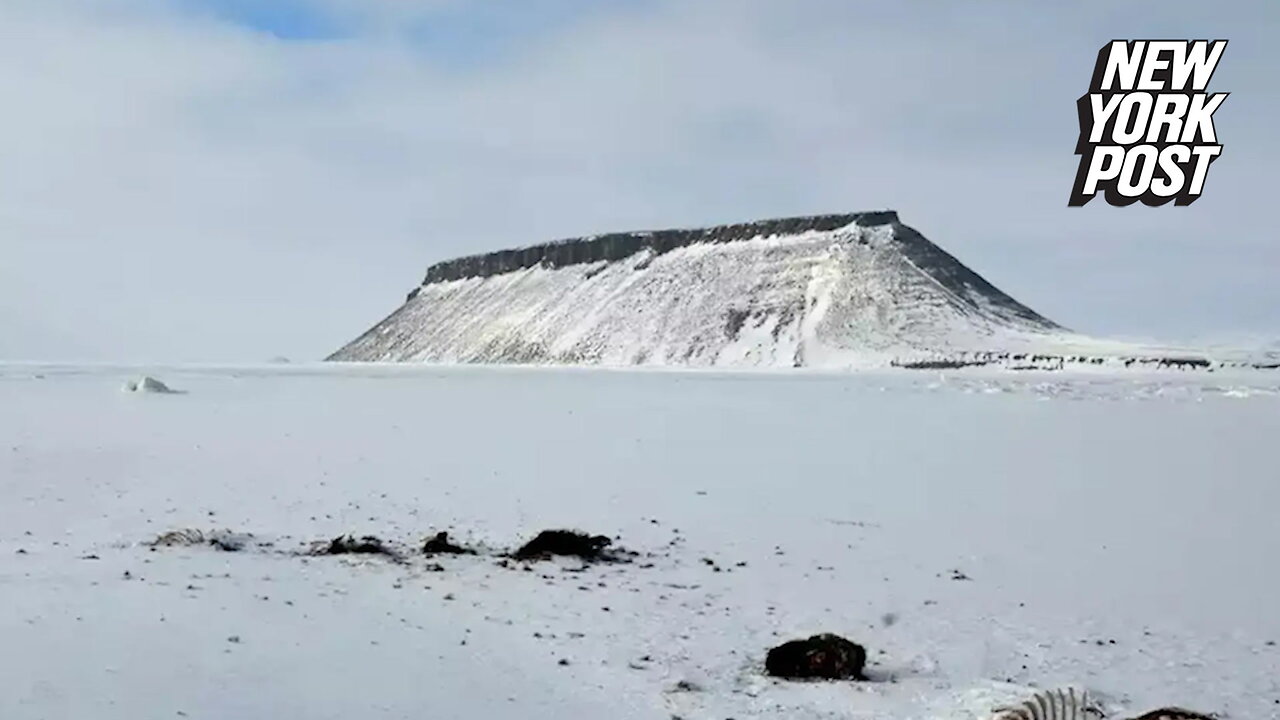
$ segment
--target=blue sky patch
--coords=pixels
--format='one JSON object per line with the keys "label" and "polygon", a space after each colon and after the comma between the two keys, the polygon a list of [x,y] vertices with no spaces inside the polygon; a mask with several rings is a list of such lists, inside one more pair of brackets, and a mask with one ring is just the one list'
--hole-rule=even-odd
{"label": "blue sky patch", "polygon": [[175,0],[180,7],[198,12],[211,14],[224,21],[248,27],[288,40],[307,40],[330,39],[350,34],[350,28],[346,28],[328,13],[309,0]]}
{"label": "blue sky patch", "polygon": [[[403,25],[390,30],[393,34],[439,64],[462,69],[500,62],[539,40],[580,22],[611,13],[649,7],[659,0],[522,0],[514,3],[487,3],[465,2],[424,5],[421,12],[403,18]],[[182,8],[272,35],[285,40],[307,41],[352,37],[378,24],[365,24],[378,10],[338,12],[315,0],[169,0]]]}

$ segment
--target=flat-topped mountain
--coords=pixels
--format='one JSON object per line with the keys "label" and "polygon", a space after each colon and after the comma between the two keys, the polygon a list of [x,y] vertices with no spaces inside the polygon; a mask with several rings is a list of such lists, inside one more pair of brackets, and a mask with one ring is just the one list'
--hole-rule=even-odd
{"label": "flat-topped mountain", "polygon": [[329,360],[418,362],[765,367],[846,367],[922,361],[927,358],[986,357],[1098,350],[1098,343],[1072,333],[1010,297],[901,221],[893,210],[768,220],[704,228],[618,233],[571,239],[445,261],[429,267],[424,281],[395,312],[332,355]]}

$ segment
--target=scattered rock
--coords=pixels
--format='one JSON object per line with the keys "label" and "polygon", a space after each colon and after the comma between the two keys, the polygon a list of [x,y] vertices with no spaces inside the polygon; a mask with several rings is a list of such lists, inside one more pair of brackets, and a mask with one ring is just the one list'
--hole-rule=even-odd
{"label": "scattered rock", "polygon": [[570,556],[592,561],[610,561],[620,559],[617,553],[608,551],[608,547],[612,544],[612,540],[606,536],[600,535],[592,536],[576,530],[544,530],[514,553],[513,557],[520,560],[529,560],[546,559],[552,556]]}
{"label": "scattered rock", "polygon": [[1210,714],[1205,714],[1177,707],[1166,707],[1147,712],[1133,719],[1134,720],[1218,720],[1217,716]]}
{"label": "scattered rock", "polygon": [[350,535],[334,537],[320,553],[326,555],[363,554],[371,554],[395,557],[396,553],[386,546],[381,539],[370,535],[363,536],[358,539]]}
{"label": "scattered rock", "polygon": [[676,682],[667,692],[700,692],[703,690],[702,686],[695,682],[685,679],[683,679]]}
{"label": "scattered rock", "polygon": [[209,540],[209,544],[220,551],[229,552],[237,552],[243,550],[247,540],[242,536],[220,535],[214,537]]}
{"label": "scattered rock", "polygon": [[450,542],[446,531],[441,531],[425,542],[422,551],[426,555],[442,554],[475,554],[474,550],[456,545]]}
{"label": "scattered rock", "polygon": [[789,641],[769,650],[766,659],[766,673],[772,676],[793,679],[842,679],[865,680],[863,673],[867,653],[863,647],[837,635],[825,633],[812,636],[806,639]]}

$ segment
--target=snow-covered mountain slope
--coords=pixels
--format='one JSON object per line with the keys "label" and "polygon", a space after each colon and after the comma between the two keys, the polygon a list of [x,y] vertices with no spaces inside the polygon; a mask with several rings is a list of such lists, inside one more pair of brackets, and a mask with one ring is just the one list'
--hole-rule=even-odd
{"label": "snow-covered mountain slope", "polygon": [[578,239],[440,263],[429,270],[425,282],[388,318],[331,356],[330,360],[492,363],[784,367],[843,367],[886,364],[915,358],[1021,354],[1114,355],[1134,352],[1134,346],[1102,342],[1071,333],[1005,294],[899,220],[892,210],[767,221],[702,229],[618,234]]}
{"label": "snow-covered mountain slope", "polygon": [[[984,720],[1038,688],[1078,685],[1118,706],[1105,719],[1122,720],[1163,705],[1180,705],[1234,720],[1274,720],[1280,707],[1280,642],[1276,459],[1280,420],[1280,375],[1257,372],[1005,373],[979,368],[948,372],[705,372],[350,364],[215,369],[0,366],[0,716],[3,720],[229,718],[521,720],[604,718],[615,720]],[[835,632],[867,646],[870,682],[783,682],[762,674],[767,648],[818,632]],[[583,566],[575,562],[505,563],[498,555],[544,528],[567,526],[607,534],[641,556],[632,564]],[[303,556],[301,550],[342,533],[375,534],[405,551],[405,559]],[[146,545],[163,533],[185,529],[254,534],[244,550]],[[427,558],[414,551],[439,529],[480,555]],[[186,394],[123,393],[125,379],[152,375]]]}

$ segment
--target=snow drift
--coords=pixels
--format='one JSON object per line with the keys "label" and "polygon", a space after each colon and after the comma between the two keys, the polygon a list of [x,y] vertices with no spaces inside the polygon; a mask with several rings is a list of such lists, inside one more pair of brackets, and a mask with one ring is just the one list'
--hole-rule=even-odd
{"label": "snow drift", "polygon": [[347,361],[775,367],[841,367],[888,364],[921,357],[1106,352],[1105,344],[1075,335],[1007,295],[887,211],[770,220],[702,229],[609,234],[462,258],[436,264],[398,310],[328,358]]}
{"label": "snow drift", "polygon": [[126,381],[123,387],[124,391],[128,392],[158,394],[179,394],[182,392],[173,389],[163,382],[150,376],[142,376],[138,378]]}

